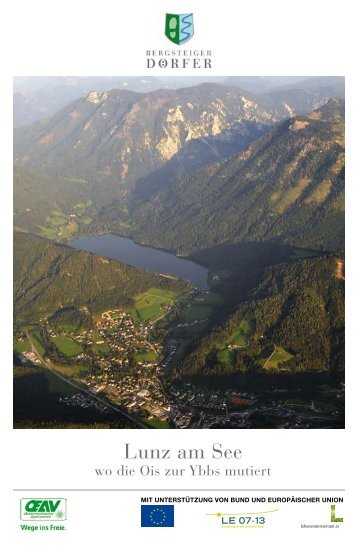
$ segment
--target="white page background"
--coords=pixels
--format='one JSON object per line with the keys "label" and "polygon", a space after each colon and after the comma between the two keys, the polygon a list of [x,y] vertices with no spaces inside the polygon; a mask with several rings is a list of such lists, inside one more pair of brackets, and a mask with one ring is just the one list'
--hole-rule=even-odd
{"label": "white page background", "polygon": [[[317,0],[294,2],[275,0],[245,2],[229,0],[214,2],[180,0],[122,1],[65,0],[54,2],[39,0],[25,1],[15,0],[2,6],[1,41],[1,96],[0,100],[1,162],[2,281],[1,304],[2,359],[1,364],[2,489],[8,514],[3,522],[14,535],[8,543],[98,543],[100,539],[117,543],[126,539],[130,544],[144,540],[148,543],[182,543],[183,539],[201,540],[207,543],[258,543],[265,539],[272,543],[300,542],[351,543],[355,508],[353,427],[355,423],[357,374],[356,337],[355,234],[357,230],[357,83],[354,72],[353,44],[357,29],[351,1],[336,2]],[[214,66],[209,75],[235,76],[268,75],[346,76],[347,122],[347,275],[346,430],[16,430],[12,430],[12,270],[12,77],[18,75],[119,75],[203,75],[209,73],[196,70],[145,70],[145,49],[173,49],[164,36],[164,15],[166,11],[176,13],[194,12],[195,36],[185,47],[189,49],[212,49]],[[193,519],[191,504],[176,507],[176,525],[174,529],[141,529],[139,522],[140,496],[151,496],[149,489],[346,489],[344,508],[345,526],[338,531],[300,530],[298,525],[290,524],[291,511],[269,530],[245,533],[241,530],[226,532],[203,517],[208,510],[206,505],[201,505]],[[121,458],[125,441],[139,448],[204,448],[209,451],[213,442],[244,451],[240,466],[272,466],[272,477],[231,480],[224,478],[110,478],[101,480],[93,473],[96,467],[116,467],[128,463]],[[71,518],[67,534],[25,534],[19,532],[18,499],[27,495],[12,489],[95,489],[99,488],[137,489],[142,492],[73,493]],[[57,497],[62,494],[39,492],[39,496]],[[181,465],[173,458],[171,466]]]}

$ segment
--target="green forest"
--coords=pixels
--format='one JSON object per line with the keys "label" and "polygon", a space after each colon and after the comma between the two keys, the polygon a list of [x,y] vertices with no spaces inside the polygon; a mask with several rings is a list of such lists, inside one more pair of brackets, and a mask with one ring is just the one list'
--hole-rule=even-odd
{"label": "green forest", "polygon": [[178,251],[186,255],[219,245],[243,242],[272,242],[305,248],[334,251],[344,248],[344,102],[337,99],[330,102],[310,115],[285,121],[251,144],[244,152],[197,170],[193,174],[180,177],[158,189],[151,198],[134,202],[132,213],[134,218],[132,236],[141,242]]}
{"label": "green forest", "polygon": [[[174,376],[209,375],[231,375],[235,373],[285,371],[295,372],[306,371],[328,371],[335,372],[344,370],[344,282],[336,278],[336,257],[328,256],[268,267],[260,284],[248,294],[247,300],[238,305],[237,309],[223,325],[215,328],[211,334],[200,340],[174,372]],[[228,345],[234,345],[232,350],[222,350]],[[272,354],[271,365],[264,365]],[[273,366],[275,359],[278,364]]]}
{"label": "green forest", "polygon": [[89,319],[73,310],[85,307],[92,313],[98,313],[104,310],[132,305],[136,295],[153,287],[179,292],[189,289],[190,285],[184,281],[162,277],[148,271],[121,264],[117,261],[105,259],[90,253],[76,250],[26,233],[14,233],[14,306],[15,324],[19,327],[30,324],[36,324],[41,319],[52,316],[52,321],[59,324],[69,319],[69,313],[74,324]]}

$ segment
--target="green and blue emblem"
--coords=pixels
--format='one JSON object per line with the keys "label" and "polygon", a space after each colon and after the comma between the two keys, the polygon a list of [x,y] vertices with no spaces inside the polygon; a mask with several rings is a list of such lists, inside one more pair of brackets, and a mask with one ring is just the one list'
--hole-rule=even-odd
{"label": "green and blue emblem", "polygon": [[168,39],[177,45],[181,45],[189,41],[193,37],[194,33],[193,13],[185,14],[166,14],[165,30],[165,34]]}

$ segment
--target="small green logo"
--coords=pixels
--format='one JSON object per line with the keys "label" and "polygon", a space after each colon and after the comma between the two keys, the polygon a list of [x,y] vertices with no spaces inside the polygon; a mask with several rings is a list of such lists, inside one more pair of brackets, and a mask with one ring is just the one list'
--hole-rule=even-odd
{"label": "small green logo", "polygon": [[166,14],[165,30],[165,34],[168,39],[177,45],[181,45],[185,43],[191,39],[194,34],[193,13],[185,14]]}
{"label": "small green logo", "polygon": [[20,501],[20,516],[21,520],[51,520],[62,521],[67,519],[67,500],[63,498],[22,498]]}
{"label": "small green logo", "polygon": [[331,505],[331,522],[343,522],[343,518],[337,518],[335,514],[335,505]]}

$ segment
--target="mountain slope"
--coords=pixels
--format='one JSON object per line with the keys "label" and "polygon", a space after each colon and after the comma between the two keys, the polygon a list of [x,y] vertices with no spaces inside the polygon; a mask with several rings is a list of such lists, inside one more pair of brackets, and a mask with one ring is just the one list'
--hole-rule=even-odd
{"label": "mountain slope", "polygon": [[[337,259],[332,256],[327,256],[291,263],[281,264],[267,269],[261,282],[249,295],[246,301],[239,305],[236,311],[227,322],[199,342],[178,367],[176,371],[180,376],[207,375],[233,375],[237,373],[251,371],[279,372],[283,370],[299,371],[314,370],[338,371],[344,369],[344,282],[336,278]],[[239,334],[237,344],[232,347],[232,339]]]}
{"label": "mountain slope", "polygon": [[178,251],[186,254],[215,245],[243,241],[268,241],[327,250],[342,250],[344,242],[344,102],[339,99],[333,99],[309,116],[288,119],[249,146],[247,150],[224,161],[212,164],[188,176],[180,177],[166,187],[161,189],[139,208],[133,207],[133,225],[144,226],[133,230],[133,235],[142,242]]}
{"label": "mountain slope", "polygon": [[14,145],[16,165],[39,169],[46,173],[102,180],[115,180],[119,183],[133,181],[159,167],[171,158],[187,143],[194,139],[216,136],[224,130],[247,120],[261,125],[270,125],[274,120],[270,112],[238,89],[212,84],[203,84],[196,87],[176,90],[161,90],[144,94],[127,91],[91,92],[88,96],[73,103],[51,118],[34,125],[15,130]]}
{"label": "mountain slope", "polygon": [[29,234],[15,232],[14,239],[14,304],[15,322],[19,324],[34,323],[62,308],[76,308],[86,306],[93,312],[130,304],[134,295],[151,287],[163,287],[177,292],[189,285],[185,282],[162,277],[144,270],[124,265],[116,261],[102,258],[93,254],[72,249]]}
{"label": "mountain slope", "polygon": [[93,91],[65,108],[52,117],[30,126],[16,129],[14,135],[15,175],[15,225],[31,232],[61,241],[69,240],[77,233],[95,233],[110,229],[123,233],[130,233],[131,216],[128,212],[128,204],[131,200],[135,207],[153,197],[163,188],[171,186],[174,178],[190,174],[196,169],[226,158],[247,148],[250,144],[269,131],[275,123],[298,111],[310,111],[313,105],[321,104],[325,99],[319,87],[306,102],[296,98],[307,91],[289,88],[280,92],[279,98],[273,93],[256,96],[236,88],[210,82],[193,87],[171,90],[163,89],[147,93],[139,93],[126,90],[114,90],[107,92]]}
{"label": "mountain slope", "polygon": [[[14,224],[18,230],[24,230],[55,239],[63,239],[70,238],[71,230],[73,235],[76,231],[72,229],[75,225],[75,215],[78,228],[91,221],[88,215],[92,205],[92,199],[96,193],[92,185],[85,183],[75,183],[69,179],[59,179],[25,168],[15,167],[13,176],[14,198]],[[61,229],[62,237],[58,236]],[[68,230],[68,237],[64,236]]]}

